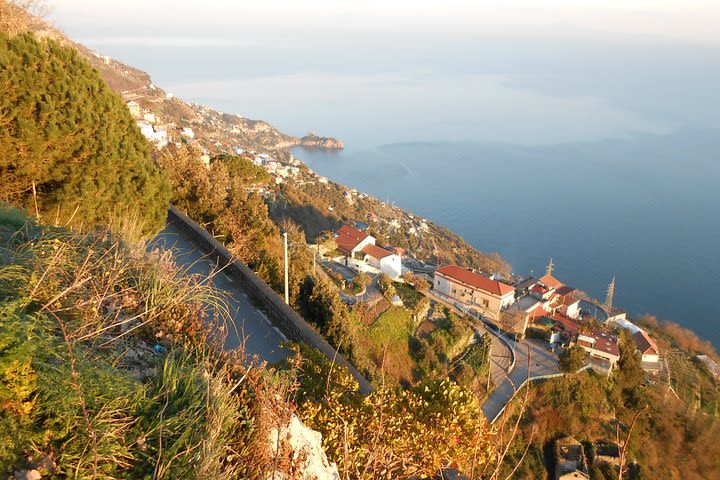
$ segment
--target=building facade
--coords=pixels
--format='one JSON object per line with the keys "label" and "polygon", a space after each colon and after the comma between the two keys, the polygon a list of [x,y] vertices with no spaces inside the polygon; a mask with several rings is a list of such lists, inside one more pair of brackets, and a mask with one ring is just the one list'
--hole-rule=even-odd
{"label": "building facade", "polygon": [[477,315],[482,315],[493,321],[499,320],[500,312],[515,302],[515,289],[511,286],[454,265],[449,265],[437,269],[434,274],[433,285],[433,290],[437,293],[453,302],[461,309]]}

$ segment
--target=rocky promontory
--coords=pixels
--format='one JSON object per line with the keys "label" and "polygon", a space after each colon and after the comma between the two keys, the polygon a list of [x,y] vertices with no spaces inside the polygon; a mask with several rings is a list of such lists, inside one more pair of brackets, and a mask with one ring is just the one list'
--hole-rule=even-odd
{"label": "rocky promontory", "polygon": [[335,138],[329,137],[318,137],[314,131],[309,131],[307,135],[299,139],[297,143],[298,146],[318,148],[335,149],[343,149],[344,146],[343,142]]}

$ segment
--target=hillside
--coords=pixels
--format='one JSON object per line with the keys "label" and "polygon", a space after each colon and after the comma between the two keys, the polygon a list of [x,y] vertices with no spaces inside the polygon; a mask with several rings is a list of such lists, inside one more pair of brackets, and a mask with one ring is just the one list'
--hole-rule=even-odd
{"label": "hillside", "polygon": [[[283,202],[270,202],[271,214],[276,221],[287,215],[301,226],[310,240],[326,230],[333,230],[343,223],[357,220],[375,224],[381,237],[410,251],[418,261],[430,263],[457,263],[492,273],[510,274],[511,268],[496,254],[486,254],[467,244],[462,238],[443,227],[423,219],[416,219],[413,214],[397,207],[388,205],[376,198],[355,192],[349,188],[330,181],[326,183],[319,182],[317,175],[308,175],[274,188]],[[143,111],[150,112],[164,123],[173,125],[176,132],[186,127],[191,128],[196,142],[210,154],[233,153],[238,147],[244,150],[271,151],[277,159],[287,159],[289,154],[285,149],[297,145],[322,148],[343,148],[342,142],[336,139],[318,136],[314,131],[301,138],[286,135],[264,121],[248,119],[215,110],[201,105],[191,104],[172,96],[153,83],[148,74],[73,42],[62,33],[45,22],[15,9],[13,15],[18,17],[18,22],[38,36],[51,38],[74,47],[99,71],[107,84],[125,100],[136,102]],[[349,193],[355,194],[355,202],[346,200]],[[413,227],[417,234],[406,232]],[[377,221],[368,219],[377,217]]]}
{"label": "hillside", "polygon": [[[394,382],[379,384],[377,391],[362,396],[348,373],[302,344],[285,346],[296,353],[274,369],[245,355],[243,347],[225,351],[224,332],[241,326],[228,313],[224,294],[210,286],[213,273],[199,277],[179,267],[173,254],[159,250],[148,252],[147,239],[157,233],[156,211],[139,204],[133,215],[98,217],[134,195],[153,197],[160,212],[168,208],[166,193],[277,289],[281,284],[281,236],[256,188],[271,179],[267,172],[240,155],[215,156],[207,162],[199,142],[172,142],[150,159],[150,147],[121,101],[70,44],[21,32],[0,33],[0,57],[9,115],[5,134],[2,177],[23,186],[7,200],[24,210],[0,206],[0,472],[20,478],[338,478],[338,472],[324,455],[318,434],[303,427],[300,419],[325,433],[323,443],[344,478],[370,478],[415,475],[426,478],[447,467],[471,470],[488,465],[494,437],[481,411],[479,399],[448,380],[419,382],[411,389],[399,389]],[[348,345],[347,310],[335,289],[324,293],[314,272],[312,256],[299,231],[293,230],[292,306],[307,308],[308,318],[337,347]],[[86,186],[93,209],[76,208],[68,221],[43,203],[65,191],[66,179]],[[124,160],[155,169],[166,190],[159,196],[151,180],[138,178]],[[358,434],[338,436],[339,428],[355,424]],[[116,168],[126,169],[117,179],[104,175]],[[76,199],[62,197],[60,210]],[[65,118],[77,108],[77,121]],[[52,152],[49,160],[36,152]],[[77,148],[61,149],[65,141]],[[27,114],[12,111],[13,104]]]}
{"label": "hillside", "polygon": [[[668,374],[644,372],[634,341],[620,331],[618,367],[606,375],[580,369],[586,358],[581,346],[563,345],[560,361],[578,351],[577,366],[559,369],[567,375],[533,382],[491,426],[480,403],[496,384],[491,364],[500,358],[489,332],[480,336],[479,323],[428,295],[430,264],[453,262],[510,277],[510,268],[498,255],[479,252],[450,231],[412,213],[322,177],[280,147],[290,140],[264,122],[244,123],[244,119],[172,98],[135,70],[77,46],[48,26],[20,13],[0,0],[0,37],[0,99],[6,126],[0,137],[0,184],[18,186],[6,200],[20,209],[0,204],[0,473],[21,478],[227,478],[300,479],[453,478],[458,470],[472,479],[549,478],[555,465],[552,451],[562,437],[570,434],[586,447],[589,479],[617,479],[617,452],[627,447],[626,478],[718,478],[719,381],[696,354],[718,357],[710,345],[678,326],[649,317],[637,319],[658,340]],[[247,318],[229,313],[225,289],[228,271],[197,274],[192,261],[146,243],[161,227],[170,201],[199,224],[279,294],[287,284],[288,303],[373,384],[375,390],[361,395],[356,380],[338,363],[303,343],[282,343],[289,355],[270,366],[246,355],[245,346],[226,351],[223,335],[231,328],[241,332]],[[352,222],[371,233],[379,244],[402,248],[416,274],[359,273],[339,268],[315,252],[338,254],[339,243],[327,231]],[[263,316],[266,312],[240,288],[232,295]],[[174,116],[184,119],[159,143],[160,126]],[[282,231],[288,235],[290,263],[284,282]],[[335,149],[339,144],[311,133],[301,139]],[[84,56],[91,60],[125,97],[113,92]],[[123,201],[136,206],[131,215],[116,214]],[[45,41],[21,31],[31,26]],[[539,355],[555,351],[541,343]]]}
{"label": "hillside", "polygon": [[284,134],[271,125],[261,120],[254,120],[217,111],[201,105],[191,104],[175,97],[154,84],[148,74],[70,40],[66,35],[43,20],[30,15],[12,4],[5,4],[2,8],[1,30],[9,32],[31,31],[39,38],[50,38],[64,45],[72,46],[98,70],[102,77],[112,90],[121,95],[127,101],[135,101],[142,107],[152,112],[161,119],[163,123],[173,125],[179,128],[190,127],[195,131],[195,138],[211,148],[217,143],[254,149],[269,150],[286,148],[298,145],[322,148],[343,148],[342,142],[336,139],[318,136],[312,132],[302,138]]}

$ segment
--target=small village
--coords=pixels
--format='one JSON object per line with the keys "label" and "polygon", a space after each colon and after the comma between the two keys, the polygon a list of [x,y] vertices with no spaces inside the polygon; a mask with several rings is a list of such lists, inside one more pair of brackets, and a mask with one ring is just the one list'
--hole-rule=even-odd
{"label": "small village", "polygon": [[[344,225],[334,233],[337,250],[328,253],[330,270],[343,273],[349,284],[352,280],[346,269],[373,277],[384,274],[397,282],[402,282],[405,275],[419,275],[431,282],[431,289],[424,292],[431,302],[453,306],[482,325],[513,352],[513,358],[525,349],[541,358],[528,358],[528,369],[514,359],[504,365],[504,378],[494,374],[495,388],[485,401],[484,410],[491,422],[499,416],[518,390],[512,379],[530,381],[564,375],[558,368],[558,358],[564,350],[576,345],[586,351],[585,364],[581,369],[590,368],[608,377],[616,367],[620,358],[619,332],[624,329],[631,334],[644,370],[650,379],[657,381],[663,373],[667,374],[668,365],[652,337],[629,319],[627,313],[613,305],[615,279],[610,283],[605,303],[593,302],[575,288],[567,285],[555,277],[553,260],[548,264],[545,275],[539,278],[527,277],[511,284],[452,264],[432,268],[432,273],[427,273],[427,264],[424,271],[414,271],[403,263],[403,250],[389,245],[378,246],[374,237],[357,227],[356,221],[354,226]],[[566,437],[555,441],[555,478],[559,480],[589,478],[585,447],[574,438]],[[593,445],[595,461],[616,467],[619,460],[617,447],[612,445]],[[503,357],[501,352],[492,353],[491,362],[497,362],[494,356]],[[517,370],[526,378],[518,377]],[[397,296],[392,302],[401,301]]]}

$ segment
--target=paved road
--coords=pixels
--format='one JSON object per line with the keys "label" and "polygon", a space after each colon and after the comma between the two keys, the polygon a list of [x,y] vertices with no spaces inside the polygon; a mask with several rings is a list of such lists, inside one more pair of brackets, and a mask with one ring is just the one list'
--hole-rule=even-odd
{"label": "paved road", "polygon": [[357,274],[354,270],[346,266],[331,260],[325,259],[320,259],[321,263],[334,272],[342,276],[345,282],[349,284],[353,282],[354,278]]}
{"label": "paved road", "polygon": [[[498,385],[506,378],[510,369],[512,361],[512,353],[510,347],[493,333],[479,320],[470,317],[473,321],[473,326],[479,336],[489,332],[491,339],[491,363],[490,374],[494,385]],[[448,307],[455,313],[462,316],[466,315],[453,305],[438,296],[434,295],[432,291],[428,291],[426,295],[433,301],[440,303]]]}
{"label": "paved road", "polygon": [[[270,363],[274,363],[288,356],[289,352],[279,346],[286,339],[277,328],[271,324],[266,315],[254,306],[244,291],[224,273],[220,272],[211,279],[212,283],[226,300],[232,320],[232,324],[228,326],[228,333],[225,345],[227,349],[235,349],[240,345],[241,339],[245,339],[246,352]],[[196,243],[183,231],[169,223],[166,227],[152,242],[150,248],[164,248],[172,251],[177,263],[187,268],[190,273],[197,274],[207,277],[216,267],[215,262],[206,255]]]}
{"label": "paved road", "polygon": [[483,411],[488,421],[493,421],[498,414],[510,400],[519,386],[528,378],[535,378],[550,375],[559,374],[558,365],[558,357],[556,353],[548,351],[546,342],[533,339],[527,339],[520,342],[516,342],[514,350],[516,360],[514,369],[501,381],[496,383],[495,389],[482,406]]}

